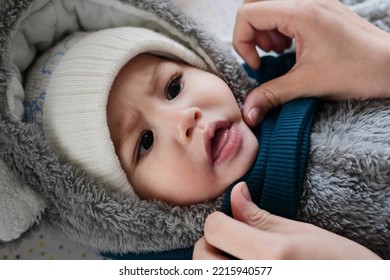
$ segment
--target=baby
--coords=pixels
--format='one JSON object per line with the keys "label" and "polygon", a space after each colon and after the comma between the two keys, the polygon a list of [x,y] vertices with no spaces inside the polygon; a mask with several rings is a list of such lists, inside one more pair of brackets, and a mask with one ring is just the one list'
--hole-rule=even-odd
{"label": "baby", "polygon": [[[258,155],[259,145],[257,137],[246,124],[232,92],[225,82],[213,73],[179,62],[144,53],[130,60],[121,70],[115,79],[109,95],[107,109],[107,120],[113,142],[122,167],[136,193],[143,199],[156,199],[178,205],[192,205],[215,199],[223,194],[232,183],[238,180],[248,173]],[[287,158],[283,159],[282,178],[291,175],[301,181],[284,183],[292,190],[301,189],[303,172],[302,168],[294,172],[290,172]],[[280,189],[277,184],[285,180],[279,177],[269,188],[263,186],[263,191]],[[276,198],[271,198],[270,207],[274,207],[284,200],[282,194]],[[295,152],[304,150],[297,139],[289,150]],[[289,128],[284,130],[278,129],[283,131],[282,140],[289,139],[287,133],[293,131]],[[263,180],[257,179],[251,189],[258,189]],[[280,214],[295,217],[295,208],[293,215],[283,210]],[[264,157],[257,160],[262,164],[270,160]],[[294,116],[294,125],[301,124],[298,117]],[[300,193],[291,195],[292,200],[300,197]],[[268,157],[271,158],[274,154],[271,148]],[[273,140],[277,146],[278,137]],[[310,128],[311,120],[306,127]],[[268,141],[263,139],[263,145]],[[294,161],[300,158],[294,156]]]}
{"label": "baby", "polygon": [[[222,78],[216,75],[212,64],[185,46],[161,34],[142,28],[125,27],[102,30],[97,32],[73,34],[41,57],[30,70],[25,87],[26,97],[26,121],[38,123],[51,146],[67,162],[71,162],[80,167],[104,186],[127,197],[137,196],[143,200],[167,202],[172,205],[189,206],[224,197],[223,210],[229,212],[229,187],[239,180],[246,180],[254,202],[272,213],[295,219],[303,196],[310,197],[310,187],[329,180],[311,172],[323,167],[312,160],[310,169],[305,177],[312,128],[317,102],[311,99],[293,101],[269,113],[261,125],[252,130],[245,124],[235,96]],[[261,82],[282,74],[293,66],[293,54],[275,58],[264,58],[261,69],[251,76]],[[301,192],[306,183],[306,192]],[[352,176],[344,173],[340,177]]]}
{"label": "baby", "polygon": [[258,149],[258,143],[256,137],[244,122],[239,108],[231,90],[222,79],[211,73],[186,64],[144,53],[130,60],[122,69],[115,80],[108,99],[107,112],[107,119],[113,141],[123,169],[136,192],[142,199],[160,199],[174,204],[185,205],[195,204],[216,198],[222,194],[230,184],[245,174],[252,165]]}
{"label": "baby", "polygon": [[[178,205],[190,205],[214,199],[220,196],[230,184],[244,175],[252,165],[258,150],[258,141],[243,119],[238,104],[231,90],[221,78],[208,70],[203,61],[187,48],[162,35],[146,29],[126,27],[105,30],[89,34],[77,33],[67,38],[39,60],[30,71],[26,86],[26,120],[38,122],[49,141],[62,157],[80,166],[113,190],[130,195],[134,191],[142,199],[156,199]],[[106,42],[110,42],[119,51],[107,48]]]}

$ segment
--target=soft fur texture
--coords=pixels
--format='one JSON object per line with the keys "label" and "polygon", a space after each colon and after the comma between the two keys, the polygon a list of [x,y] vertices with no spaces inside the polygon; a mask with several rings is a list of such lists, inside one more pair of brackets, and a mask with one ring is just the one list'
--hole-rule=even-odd
{"label": "soft fur texture", "polygon": [[20,181],[20,180],[5,163],[1,158],[0,160],[0,176],[3,185],[0,189],[0,224],[2,225],[0,228],[0,240],[7,241],[11,241],[17,238],[27,230],[36,222],[40,219],[41,213],[43,213],[45,204],[41,196],[36,193],[26,184]]}
{"label": "soft fur texture", "polygon": [[[203,223],[206,216],[220,207],[221,199],[189,207],[178,207],[155,201],[141,201],[137,197],[127,198],[104,188],[76,166],[68,163],[60,163],[55,151],[51,150],[35,125],[21,122],[20,102],[23,98],[22,75],[38,52],[42,52],[71,31],[82,29],[89,31],[121,25],[145,26],[165,33],[191,47],[206,61],[211,62],[233,90],[240,104],[251,85],[232,55],[217,40],[184,14],[175,6],[165,1],[133,0],[121,1],[77,0],[3,0],[0,5],[0,156],[22,181],[16,180],[12,185],[1,179],[0,189],[10,189],[15,184],[30,186],[45,207],[43,218],[63,235],[96,251],[118,253],[159,251],[190,246],[202,235]],[[299,219],[313,223],[353,239],[386,258],[390,258],[390,189],[390,130],[390,101],[381,101],[325,103],[314,126],[311,151]],[[41,20],[37,26],[30,25],[31,29],[47,27],[50,32],[41,32],[33,49],[23,50],[20,56],[15,56],[16,63],[11,62],[11,53],[17,48],[25,45],[20,34],[24,22],[34,16],[42,20],[41,12],[51,15],[63,10],[72,13],[69,7],[75,3],[80,6],[80,14],[67,18],[67,23],[54,25],[60,29],[52,30],[53,22]],[[390,31],[390,3],[386,0],[346,1],[357,12],[381,28]],[[107,20],[102,16],[95,23],[88,14],[92,5],[98,11],[107,10],[104,16],[121,12],[117,20]],[[40,209],[36,209],[36,219],[29,219],[32,226],[42,213]],[[8,228],[12,231],[13,224],[1,224],[0,228]],[[138,17],[134,12],[143,11],[146,16]],[[9,244],[8,240],[2,239],[3,244]],[[130,6],[134,9],[122,9]]]}
{"label": "soft fur texture", "polygon": [[317,225],[361,243],[383,257],[390,258],[390,135],[390,99],[380,101],[367,101],[361,103],[354,101],[339,103],[326,103],[318,116],[314,126],[311,138],[311,149],[302,199],[299,219]]}

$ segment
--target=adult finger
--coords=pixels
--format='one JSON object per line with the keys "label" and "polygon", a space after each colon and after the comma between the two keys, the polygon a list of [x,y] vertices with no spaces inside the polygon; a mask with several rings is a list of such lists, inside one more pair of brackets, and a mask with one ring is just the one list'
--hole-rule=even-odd
{"label": "adult finger", "polygon": [[232,218],[220,212],[211,213],[206,220],[205,227],[205,236],[207,243],[231,255],[241,259],[257,259],[262,258],[261,252],[264,250],[268,254],[278,245],[273,243],[275,243],[275,236],[239,221]]}
{"label": "adult finger", "polygon": [[223,252],[209,244],[203,236],[202,238],[197,241],[194,247],[193,255],[192,259],[197,260],[225,260],[229,259],[224,255],[224,252]]}
{"label": "adult finger", "polygon": [[272,42],[272,50],[278,53],[281,53],[292,46],[292,39],[282,34],[278,31],[276,30],[269,31],[269,32]]}
{"label": "adult finger", "polygon": [[231,194],[231,205],[233,216],[236,219],[249,225],[264,231],[271,233],[282,233],[291,234],[296,228],[301,226],[301,223],[294,221],[278,216],[271,214],[265,210],[261,209],[254,204],[251,200],[249,191],[245,182],[240,182],[233,187]]}
{"label": "adult finger", "polygon": [[265,83],[251,91],[245,100],[243,113],[244,119],[248,125],[255,126],[259,124],[265,116],[268,111],[294,99],[308,97],[311,95],[311,84],[313,81],[305,77],[311,77],[311,75],[305,75],[306,71],[303,69],[293,69],[286,74]]}
{"label": "adult finger", "polygon": [[292,38],[296,35],[290,30],[294,30],[288,27],[292,13],[291,11],[294,6],[290,4],[290,1],[262,1],[260,2],[250,3],[240,6],[237,12],[236,20],[233,32],[233,45],[238,54],[246,61],[251,68],[256,69],[260,63],[258,55],[256,51],[255,37],[257,31],[277,30],[286,36]]}

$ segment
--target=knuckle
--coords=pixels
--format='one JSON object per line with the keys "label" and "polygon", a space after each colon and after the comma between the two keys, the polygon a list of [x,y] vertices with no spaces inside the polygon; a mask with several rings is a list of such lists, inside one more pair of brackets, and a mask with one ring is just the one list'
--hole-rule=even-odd
{"label": "knuckle", "polygon": [[247,19],[249,15],[252,11],[253,9],[253,5],[250,4],[254,1],[247,1],[245,2],[237,8],[236,14],[236,18],[241,19]]}
{"label": "knuckle", "polygon": [[253,225],[264,230],[265,230],[269,229],[272,225],[272,218],[271,220],[272,214],[262,209],[258,209],[252,213],[249,217],[249,222]]}
{"label": "knuckle", "polygon": [[240,19],[243,18],[244,18],[244,17],[247,12],[247,8],[245,4],[244,5],[240,5],[237,10],[236,13],[236,18]]}
{"label": "knuckle", "polygon": [[242,5],[238,7],[236,11],[235,23],[235,27],[236,27],[238,22],[242,19]]}
{"label": "knuckle", "polygon": [[278,259],[282,260],[286,260],[293,259],[294,245],[293,247],[292,243],[285,242],[280,245],[276,251],[276,255]]}
{"label": "knuckle", "polygon": [[241,42],[240,42],[235,39],[232,41],[232,45],[235,50],[239,49],[240,45]]}
{"label": "knuckle", "polygon": [[281,105],[282,104],[280,98],[271,90],[267,89],[263,89],[263,95],[266,101],[269,105],[271,108],[275,108]]}
{"label": "knuckle", "polygon": [[[293,242],[280,242],[273,244],[273,246],[271,254],[269,257],[270,259],[279,260],[287,260],[294,259],[295,254],[293,253],[297,250],[296,249]],[[288,236],[287,239],[289,239]]]}

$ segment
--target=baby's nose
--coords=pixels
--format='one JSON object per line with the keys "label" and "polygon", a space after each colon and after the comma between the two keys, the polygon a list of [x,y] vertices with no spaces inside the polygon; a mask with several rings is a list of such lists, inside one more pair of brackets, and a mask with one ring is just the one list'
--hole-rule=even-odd
{"label": "baby's nose", "polygon": [[188,144],[192,138],[193,131],[197,124],[197,123],[202,116],[202,113],[200,109],[196,107],[191,107],[193,108],[189,108],[182,110],[178,111],[176,117],[175,116],[173,120],[176,124],[177,130],[177,138],[180,143],[184,144]]}

